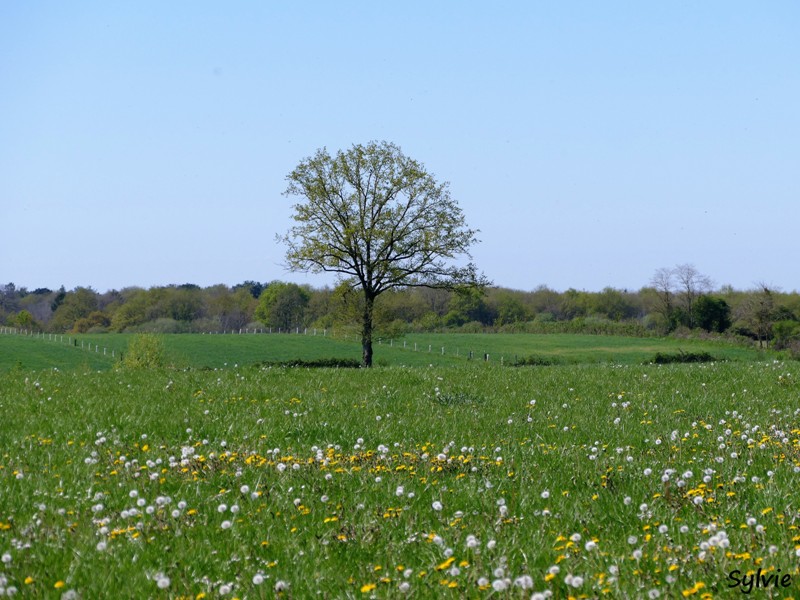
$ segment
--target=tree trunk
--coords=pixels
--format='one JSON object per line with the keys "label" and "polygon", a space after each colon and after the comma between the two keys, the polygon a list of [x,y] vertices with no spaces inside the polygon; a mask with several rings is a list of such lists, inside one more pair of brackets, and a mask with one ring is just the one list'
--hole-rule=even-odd
{"label": "tree trunk", "polygon": [[362,326],[362,366],[369,369],[372,365],[373,350],[372,345],[373,316],[374,297],[369,294],[365,294],[365,301]]}

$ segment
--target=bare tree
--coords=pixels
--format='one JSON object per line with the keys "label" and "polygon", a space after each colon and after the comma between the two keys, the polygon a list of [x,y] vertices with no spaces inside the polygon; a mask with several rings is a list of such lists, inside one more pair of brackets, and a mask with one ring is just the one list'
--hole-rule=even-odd
{"label": "bare tree", "polygon": [[701,274],[692,264],[687,263],[676,266],[672,271],[680,291],[680,296],[686,315],[687,323],[690,328],[694,328],[695,324],[694,303],[699,296],[711,290],[712,286],[712,281],[708,276]]}
{"label": "bare tree", "polygon": [[673,269],[663,267],[658,269],[650,280],[650,284],[655,291],[658,299],[658,306],[656,311],[662,315],[666,324],[667,329],[671,329],[673,324],[674,316],[674,282]]}

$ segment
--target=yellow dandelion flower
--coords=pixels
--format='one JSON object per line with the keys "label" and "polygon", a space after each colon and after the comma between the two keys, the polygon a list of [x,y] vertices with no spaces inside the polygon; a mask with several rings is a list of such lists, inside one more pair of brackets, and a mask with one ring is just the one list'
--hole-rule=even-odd
{"label": "yellow dandelion flower", "polygon": [[376,589],[376,584],[372,583],[371,583],[363,585],[360,589],[361,593],[368,593]]}
{"label": "yellow dandelion flower", "polygon": [[59,580],[54,585],[54,587],[55,589],[59,589],[65,586],[65,582],[61,580]]}

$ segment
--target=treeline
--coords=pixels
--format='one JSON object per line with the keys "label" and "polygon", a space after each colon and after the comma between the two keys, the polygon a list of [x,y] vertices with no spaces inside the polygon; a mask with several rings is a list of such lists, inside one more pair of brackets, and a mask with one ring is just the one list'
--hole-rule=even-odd
{"label": "treeline", "polygon": [[[492,331],[546,333],[564,332],[635,335],[639,336],[706,332],[748,338],[758,343],[783,348],[800,347],[800,293],[783,293],[763,284],[747,291],[726,287],[712,289],[710,280],[686,264],[670,269],[659,269],[647,286],[635,291],[606,288],[596,293],[571,289],[561,292],[542,286],[530,291],[493,287],[480,291],[459,292],[415,287],[383,294],[376,303],[375,320],[379,337],[397,337],[409,332],[457,331],[468,332]],[[234,286],[218,285],[203,288],[192,284],[161,286],[147,289],[132,287],[100,293],[87,286],[71,290],[40,288],[30,291],[10,283],[0,287],[0,323],[20,328],[62,333],[137,332],[183,333],[270,329],[275,332],[308,328],[351,329],[358,326],[362,298],[346,286],[321,289],[278,281],[267,283],[247,281]]]}

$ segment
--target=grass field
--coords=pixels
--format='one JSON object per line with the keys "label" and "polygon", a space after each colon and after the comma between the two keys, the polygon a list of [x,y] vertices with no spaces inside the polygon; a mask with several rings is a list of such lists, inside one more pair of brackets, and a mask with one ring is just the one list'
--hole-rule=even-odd
{"label": "grass field", "polygon": [[[465,364],[472,352],[472,363],[482,362],[485,354],[491,363],[507,363],[533,355],[568,364],[602,363],[635,364],[651,360],[657,352],[674,353],[680,351],[707,352],[723,360],[754,360],[762,357],[756,349],[719,342],[662,338],[641,338],[560,334],[544,335],[522,334],[421,334],[374,344],[377,364],[416,366]],[[321,335],[254,334],[231,335],[172,334],[162,336],[170,363],[178,367],[219,368],[298,359],[345,358],[359,359],[361,354],[360,342],[355,338],[325,337]],[[95,370],[112,368],[132,337],[128,334],[58,335],[44,334],[38,337],[11,335],[0,335],[0,372],[19,366],[29,369],[58,368],[62,369],[87,368]]]}
{"label": "grass field", "polygon": [[399,598],[573,598],[738,597],[752,581],[746,573],[789,576],[788,588],[748,589],[761,597],[799,597],[800,389],[796,363],[744,362],[672,366],[595,364],[515,369],[462,364],[346,370],[233,367],[224,370],[68,371],[14,369],[0,377],[0,595],[16,590],[22,597],[217,598]]}

